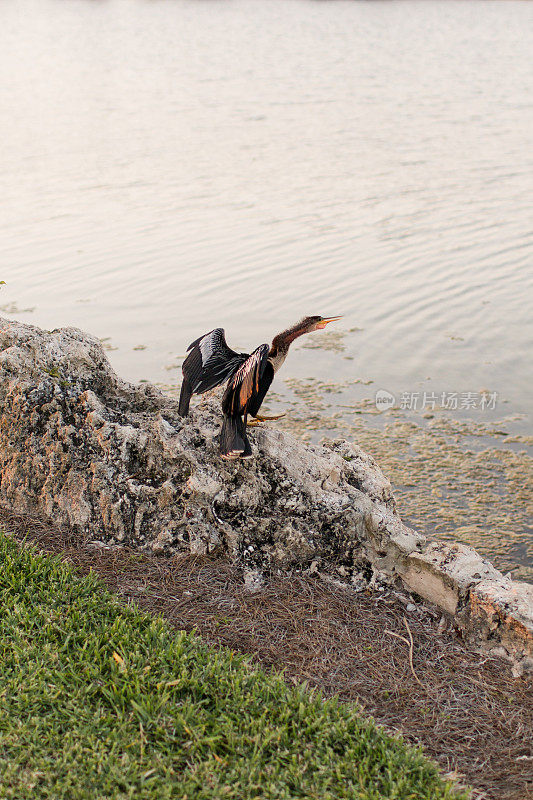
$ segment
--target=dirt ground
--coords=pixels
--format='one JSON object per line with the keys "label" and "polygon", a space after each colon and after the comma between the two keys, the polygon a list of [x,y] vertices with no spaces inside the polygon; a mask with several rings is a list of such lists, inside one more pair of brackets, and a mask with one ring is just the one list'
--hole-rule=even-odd
{"label": "dirt ground", "polygon": [[252,594],[245,592],[239,570],[223,558],[160,556],[85,542],[73,534],[0,510],[0,526],[18,539],[34,542],[42,552],[60,555],[83,574],[93,569],[112,592],[152,614],[162,616],[178,629],[194,630],[205,640],[250,655],[260,666],[284,669],[288,680],[320,688],[327,695],[337,694],[344,701],[355,701],[391,732],[401,732],[409,742],[420,744],[449,777],[473,786],[475,800],[526,800],[533,797],[533,685],[531,679],[511,677],[509,665],[501,660],[481,655],[468,646],[434,609],[407,595],[403,597],[388,591],[369,591],[358,593],[326,584],[314,577],[298,575],[271,578],[266,588]]}

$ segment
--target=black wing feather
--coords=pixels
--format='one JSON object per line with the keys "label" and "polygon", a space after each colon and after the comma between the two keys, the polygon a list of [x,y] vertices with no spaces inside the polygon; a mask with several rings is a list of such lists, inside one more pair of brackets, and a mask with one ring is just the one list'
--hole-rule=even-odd
{"label": "black wing feather", "polygon": [[259,411],[263,401],[271,385],[274,378],[274,370],[271,363],[268,359],[260,380],[259,391],[250,401],[247,406],[247,413],[255,418]]}
{"label": "black wing feather", "polygon": [[202,336],[190,344],[187,349],[189,353],[182,366],[183,379],[180,397],[180,414],[184,415],[188,413],[189,404],[192,394],[200,394],[216,387],[231,377],[247,359],[249,355],[236,353],[226,343],[224,329],[217,328]]}

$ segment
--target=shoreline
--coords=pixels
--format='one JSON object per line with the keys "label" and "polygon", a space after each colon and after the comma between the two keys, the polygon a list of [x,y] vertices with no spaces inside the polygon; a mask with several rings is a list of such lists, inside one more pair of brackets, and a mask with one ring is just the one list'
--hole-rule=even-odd
{"label": "shoreline", "polygon": [[390,483],[371,454],[341,438],[310,446],[277,427],[261,426],[250,432],[255,458],[244,462],[221,462],[216,443],[220,422],[220,406],[211,399],[203,400],[187,418],[179,416],[176,402],[151,385],[130,385],[115,374],[99,341],[76,328],[48,331],[3,319],[0,324],[1,364],[0,398],[2,406],[0,503],[12,511],[50,520],[77,533],[93,532],[104,544],[120,544],[167,555],[223,553],[243,571],[245,587],[259,590],[266,575],[296,571],[317,574],[360,591],[384,585],[414,592],[440,608],[478,646],[504,654],[512,663],[515,676],[533,670],[533,585],[511,580],[469,546],[427,538],[402,522]]}

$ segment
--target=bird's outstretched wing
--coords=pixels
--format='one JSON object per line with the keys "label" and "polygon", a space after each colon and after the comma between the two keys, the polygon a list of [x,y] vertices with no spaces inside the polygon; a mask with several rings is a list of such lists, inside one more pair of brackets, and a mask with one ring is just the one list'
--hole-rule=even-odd
{"label": "bird's outstretched wing", "polygon": [[229,416],[235,416],[247,413],[248,407],[260,391],[261,381],[268,359],[270,348],[268,344],[263,344],[258,347],[239,367],[229,382],[222,400],[222,411]]}
{"label": "bird's outstretched wing", "polygon": [[188,414],[190,399],[193,394],[201,394],[219,385],[232,376],[247,359],[247,354],[239,354],[232,350],[226,343],[224,329],[216,328],[191,343],[187,349],[189,353],[182,366],[183,379],[180,396],[179,412],[183,417]]}

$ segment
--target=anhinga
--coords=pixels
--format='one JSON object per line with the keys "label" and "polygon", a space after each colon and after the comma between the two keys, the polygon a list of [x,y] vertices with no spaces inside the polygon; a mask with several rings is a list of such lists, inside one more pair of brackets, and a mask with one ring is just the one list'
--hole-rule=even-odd
{"label": "anhinga", "polygon": [[229,348],[225,340],[224,329],[216,328],[191,343],[188,348],[188,354],[182,366],[183,378],[178,412],[183,416],[188,415],[190,400],[193,394],[201,394],[227,381],[227,386],[222,399],[223,423],[219,439],[220,453],[224,459],[248,458],[253,454],[246,432],[248,414],[260,421],[280,417],[259,417],[258,412],[276,372],[284,362],[291,343],[301,335],[323,328],[329,323],[342,317],[308,316],[292,327],[275,336],[271,345],[263,344],[256,348],[251,354],[235,352]]}

